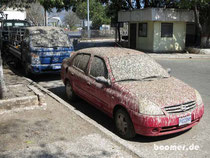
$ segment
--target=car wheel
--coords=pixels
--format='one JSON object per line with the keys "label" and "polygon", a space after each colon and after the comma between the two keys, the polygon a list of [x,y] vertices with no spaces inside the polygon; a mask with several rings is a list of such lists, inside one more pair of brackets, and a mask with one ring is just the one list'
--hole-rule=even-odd
{"label": "car wheel", "polygon": [[134,129],[133,124],[130,118],[128,113],[123,109],[118,109],[116,112],[114,117],[115,121],[115,126],[118,133],[120,137],[121,137],[125,139],[130,139],[134,137],[135,137],[136,134]]}
{"label": "car wheel", "polygon": [[70,82],[67,81],[65,85],[65,87],[66,95],[69,101],[75,101],[77,97],[73,90],[71,85]]}

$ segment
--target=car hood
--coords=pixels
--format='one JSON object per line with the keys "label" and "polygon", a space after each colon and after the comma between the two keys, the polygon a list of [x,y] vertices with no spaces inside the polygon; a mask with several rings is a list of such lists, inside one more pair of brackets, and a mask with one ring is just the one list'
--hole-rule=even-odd
{"label": "car hood", "polygon": [[156,79],[149,81],[134,81],[118,82],[118,84],[124,88],[125,88],[136,96],[139,101],[148,100],[154,103],[160,107],[171,106],[184,103],[195,100],[195,90],[188,85],[181,81],[173,77],[168,77],[170,78]]}

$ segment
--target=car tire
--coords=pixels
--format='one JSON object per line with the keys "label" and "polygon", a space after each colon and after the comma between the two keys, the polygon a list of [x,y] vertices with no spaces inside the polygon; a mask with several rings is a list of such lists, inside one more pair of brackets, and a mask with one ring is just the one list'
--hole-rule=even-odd
{"label": "car tire", "polygon": [[136,134],[134,129],[133,124],[128,113],[127,112],[127,111],[121,108],[117,110],[114,116],[115,125],[117,132],[119,135],[121,137],[125,139],[129,139],[127,140],[134,138]]}
{"label": "car tire", "polygon": [[77,97],[73,90],[71,85],[69,81],[67,81],[65,85],[65,90],[67,98],[69,101],[75,101]]}
{"label": "car tire", "polygon": [[33,75],[28,68],[27,63],[24,63],[23,65],[24,69],[24,73],[25,77],[32,78],[33,78]]}

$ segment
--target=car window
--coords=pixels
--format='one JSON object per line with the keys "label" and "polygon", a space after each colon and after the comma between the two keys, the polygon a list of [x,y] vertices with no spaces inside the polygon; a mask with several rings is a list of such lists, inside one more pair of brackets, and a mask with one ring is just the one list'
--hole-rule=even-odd
{"label": "car window", "polygon": [[12,22],[7,22],[3,25],[6,26],[12,26],[13,25]]}
{"label": "car window", "polygon": [[94,57],[93,61],[91,65],[90,75],[94,77],[103,76],[107,79],[108,78],[108,74],[107,69],[105,63],[103,59],[99,57]]}
{"label": "car window", "polygon": [[86,54],[80,54],[78,55],[74,58],[73,65],[78,68],[84,72],[85,72],[86,68],[87,68],[88,62],[90,58],[90,55]]}

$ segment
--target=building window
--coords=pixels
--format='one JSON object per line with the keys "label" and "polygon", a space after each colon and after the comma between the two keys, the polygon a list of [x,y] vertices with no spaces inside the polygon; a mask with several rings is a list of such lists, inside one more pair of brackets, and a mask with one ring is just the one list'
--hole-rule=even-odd
{"label": "building window", "polygon": [[161,23],[161,37],[173,37],[173,23]]}
{"label": "building window", "polygon": [[139,27],[138,34],[139,37],[147,37],[147,23],[139,23]]}

